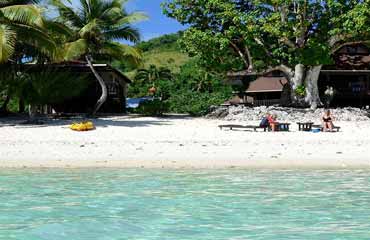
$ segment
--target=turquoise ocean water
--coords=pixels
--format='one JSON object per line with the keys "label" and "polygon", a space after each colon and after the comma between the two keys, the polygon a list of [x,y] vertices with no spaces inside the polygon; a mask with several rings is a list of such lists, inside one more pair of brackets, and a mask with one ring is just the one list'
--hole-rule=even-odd
{"label": "turquoise ocean water", "polygon": [[49,240],[69,239],[73,240],[86,239],[138,239],[142,240],[161,239],[190,239],[194,240],[211,239],[228,239],[232,240],[249,239],[273,240],[280,239],[331,239],[370,239],[370,171],[316,171],[216,170],[212,171],[206,170],[119,170],[105,169],[83,170],[20,170],[2,169],[0,173],[0,239]]}

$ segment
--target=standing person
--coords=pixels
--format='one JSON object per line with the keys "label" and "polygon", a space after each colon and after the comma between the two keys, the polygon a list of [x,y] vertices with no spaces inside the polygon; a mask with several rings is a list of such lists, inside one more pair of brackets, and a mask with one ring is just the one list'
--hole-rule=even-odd
{"label": "standing person", "polygon": [[326,110],[322,116],[321,121],[322,119],[322,123],[323,131],[325,132],[329,131],[333,131],[334,126],[333,122],[334,118],[331,114],[330,110]]}
{"label": "standing person", "polygon": [[324,93],[325,97],[325,104],[326,106],[324,107],[328,108],[334,97],[335,92],[333,87],[327,86],[327,88]]}

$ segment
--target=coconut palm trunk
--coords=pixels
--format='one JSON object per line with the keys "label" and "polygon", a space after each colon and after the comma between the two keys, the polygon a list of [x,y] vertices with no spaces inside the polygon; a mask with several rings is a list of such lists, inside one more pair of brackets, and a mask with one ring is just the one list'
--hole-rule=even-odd
{"label": "coconut palm trunk", "polygon": [[90,56],[87,56],[85,57],[89,67],[97,80],[98,80],[100,86],[102,91],[102,93],[95,106],[93,110],[92,115],[95,116],[96,114],[107,99],[108,95],[107,87],[104,80],[99,74],[94,67],[91,61],[91,60]]}

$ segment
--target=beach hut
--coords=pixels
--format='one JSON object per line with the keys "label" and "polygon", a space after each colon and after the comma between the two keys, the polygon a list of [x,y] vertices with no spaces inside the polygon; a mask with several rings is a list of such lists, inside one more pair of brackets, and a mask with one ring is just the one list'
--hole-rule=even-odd
{"label": "beach hut", "polygon": [[319,83],[320,97],[325,98],[325,91],[328,87],[332,87],[334,91],[334,95],[330,105],[335,106],[352,106],[361,107],[370,105],[370,51],[368,47],[362,44],[349,44],[338,49],[334,55],[335,65],[328,66],[324,66],[321,71]]}
{"label": "beach hut", "polygon": [[[24,66],[28,72],[48,70],[52,72],[61,72],[70,73],[68,72],[78,73],[78,75],[84,75],[89,79],[87,88],[78,96],[67,100],[62,103],[53,105],[48,109],[52,109],[56,112],[69,113],[87,113],[91,112],[100,96],[101,96],[101,89],[96,79],[92,73],[91,70],[87,64],[83,62],[66,62],[68,63],[50,64],[27,64]],[[106,83],[108,91],[108,96],[107,100],[98,112],[111,113],[122,113],[126,112],[126,103],[128,84],[130,84],[131,80],[117,69],[108,64],[93,64],[94,67]]]}
{"label": "beach hut", "polygon": [[240,86],[243,90],[233,93],[242,100],[238,103],[249,105],[258,106],[265,105],[263,106],[278,105],[286,105],[287,100],[286,98],[290,96],[290,88],[287,80],[280,71],[274,71],[262,76],[258,76],[254,73],[244,73],[246,72],[230,73],[228,76],[231,84]]}

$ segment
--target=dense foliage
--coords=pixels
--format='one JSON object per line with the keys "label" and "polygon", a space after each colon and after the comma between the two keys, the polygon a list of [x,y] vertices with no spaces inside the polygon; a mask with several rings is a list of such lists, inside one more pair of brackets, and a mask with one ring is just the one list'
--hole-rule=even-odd
{"label": "dense foliage", "polygon": [[[254,0],[250,1],[240,0],[167,0],[164,6],[164,10],[167,15],[176,19],[181,23],[190,25],[189,29],[185,32],[181,42],[183,47],[192,55],[198,56],[215,67],[219,65],[218,63],[231,64],[235,67],[232,59],[237,58],[239,69],[248,69],[253,70],[255,61],[261,60],[265,66],[275,67],[279,64],[295,65],[300,63],[308,65],[324,64],[330,62],[330,51],[350,41],[369,41],[370,23],[370,2],[361,0],[342,1],[328,0],[324,1],[294,0],[278,0],[268,1]],[[232,52],[233,58],[227,58]]]}
{"label": "dense foliage", "polygon": [[182,37],[182,32],[177,32],[179,33],[170,34],[166,34],[156,38],[151,39],[147,41],[140,42],[137,46],[140,49],[145,52],[148,51],[153,50],[157,50],[162,49],[160,50],[166,49],[164,50],[172,49],[179,50],[180,48],[178,44],[178,40]]}
{"label": "dense foliage", "polygon": [[[149,103],[147,108],[153,109],[155,105],[163,112],[165,110],[176,113],[188,113],[194,115],[202,115],[206,113],[211,105],[218,105],[224,102],[231,96],[231,87],[225,83],[223,75],[202,68],[197,59],[193,59],[182,66],[180,72],[169,77],[170,71],[162,68],[158,69],[154,66],[149,69],[145,70],[145,78],[142,77],[143,70],[140,71],[133,84],[130,85],[129,92],[130,97],[140,97],[152,95],[158,99],[161,99],[161,103],[157,102],[153,103]],[[150,78],[147,76],[147,72],[153,72],[157,73],[154,78]],[[154,86],[155,92],[151,92],[151,91]]]}
{"label": "dense foliage", "polygon": [[26,46],[31,49],[37,48],[41,52],[45,54],[52,55],[55,51],[56,44],[52,41],[51,41],[47,33],[48,28],[54,28],[43,16],[41,8],[34,4],[33,3],[38,1],[24,0],[19,0],[15,1],[9,0],[2,0],[0,3],[0,63],[6,63],[8,60],[17,61],[22,53],[22,46]]}
{"label": "dense foliage", "polygon": [[[0,87],[8,96],[12,96],[13,100],[12,102],[19,102],[19,98],[23,100],[25,104],[38,105],[48,105],[59,104],[68,99],[77,96],[89,86],[89,81],[86,76],[77,73],[67,72],[59,72],[51,69],[45,68],[41,71],[36,71],[24,73],[15,71],[11,68],[10,68],[0,70]],[[18,106],[11,106],[11,110],[15,111],[19,110]]]}

